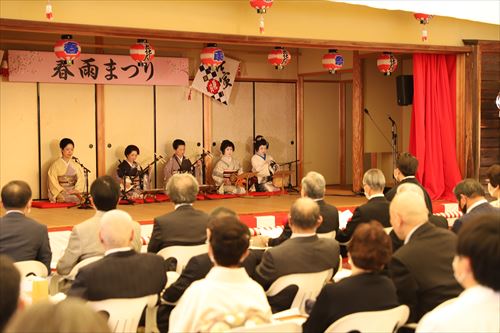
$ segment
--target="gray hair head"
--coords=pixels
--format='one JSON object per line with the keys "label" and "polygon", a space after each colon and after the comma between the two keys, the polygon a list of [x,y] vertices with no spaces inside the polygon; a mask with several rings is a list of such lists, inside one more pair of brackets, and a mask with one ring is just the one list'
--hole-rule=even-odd
{"label": "gray hair head", "polygon": [[367,170],[364,174],[362,182],[367,185],[372,189],[376,191],[383,191],[385,186],[385,177],[383,173],[380,169],[374,168]]}
{"label": "gray hair head", "polygon": [[191,174],[185,173],[179,174],[174,174],[169,180],[167,184],[166,189],[167,194],[174,204],[193,203],[196,199],[199,189],[198,184],[196,180]]}
{"label": "gray hair head", "polygon": [[312,171],[308,172],[301,182],[302,190],[305,195],[306,196],[312,199],[320,199],[324,197],[326,183],[325,179],[321,174],[317,172]]}

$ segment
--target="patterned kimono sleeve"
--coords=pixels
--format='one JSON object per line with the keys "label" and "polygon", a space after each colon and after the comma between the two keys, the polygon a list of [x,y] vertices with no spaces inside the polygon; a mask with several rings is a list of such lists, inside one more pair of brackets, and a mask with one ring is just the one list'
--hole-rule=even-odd
{"label": "patterned kimono sleeve", "polygon": [[214,180],[216,185],[219,186],[223,184],[224,180],[223,174],[224,170],[224,164],[222,160],[219,160],[216,164],[212,172],[212,177]]}
{"label": "patterned kimono sleeve", "polygon": [[65,173],[65,170],[62,170],[65,163],[61,164],[59,160],[58,160],[52,164],[48,171],[48,185],[49,197],[52,202],[55,202],[57,197],[60,193],[64,191],[64,189],[59,183],[58,176]]}

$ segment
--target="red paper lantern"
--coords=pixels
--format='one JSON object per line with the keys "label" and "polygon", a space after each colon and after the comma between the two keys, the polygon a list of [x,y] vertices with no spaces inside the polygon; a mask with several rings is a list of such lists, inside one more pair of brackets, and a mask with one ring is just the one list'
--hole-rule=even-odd
{"label": "red paper lantern", "polygon": [[428,37],[428,33],[426,27],[426,26],[432,18],[434,16],[422,13],[415,13],[414,15],[415,19],[417,19],[423,27],[421,37],[422,41],[427,41]]}
{"label": "red paper lantern", "polygon": [[398,62],[396,57],[390,52],[383,52],[377,59],[377,64],[378,70],[384,74],[384,75],[389,76],[397,69]]}
{"label": "red paper lantern", "polygon": [[260,17],[259,26],[259,30],[261,34],[264,33],[264,18],[263,14],[265,14],[267,10],[267,9],[271,7],[273,3],[273,0],[250,0],[250,4],[253,8],[257,10],[257,13],[261,15]]}
{"label": "red paper lantern", "polygon": [[62,35],[60,40],[55,44],[54,48],[54,52],[56,56],[60,59],[65,60],[68,65],[72,65],[74,60],[78,58],[81,52],[81,48],[78,42],[72,40],[72,35]]}
{"label": "red paper lantern", "polygon": [[148,39],[138,39],[136,43],[131,46],[129,50],[130,55],[138,64],[140,66],[146,65],[154,59],[155,54],[155,50],[147,40]]}
{"label": "red paper lantern", "polygon": [[336,70],[340,69],[342,68],[344,63],[344,59],[342,55],[338,53],[337,54],[337,50],[332,49],[322,57],[322,64],[324,68],[328,70],[330,74],[335,74]]}
{"label": "red paper lantern", "polygon": [[223,51],[219,48],[218,49],[217,44],[208,44],[202,51],[200,55],[201,63],[207,66],[216,67],[220,65],[224,60],[224,55]]}
{"label": "red paper lantern", "polygon": [[287,50],[282,47],[275,47],[275,49],[271,51],[268,55],[268,62],[272,65],[278,70],[282,70],[289,63],[291,59],[291,55],[290,54]]}
{"label": "red paper lantern", "polygon": [[45,14],[46,17],[49,21],[53,20],[53,16],[52,4],[51,6],[50,1],[48,1],[46,5]]}

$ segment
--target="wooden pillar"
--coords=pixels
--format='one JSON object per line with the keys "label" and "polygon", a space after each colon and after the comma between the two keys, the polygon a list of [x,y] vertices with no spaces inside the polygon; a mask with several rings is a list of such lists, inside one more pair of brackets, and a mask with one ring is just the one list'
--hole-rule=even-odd
{"label": "wooden pillar", "polygon": [[466,54],[457,54],[456,59],[456,149],[457,161],[462,177],[465,178],[467,161],[466,158],[466,124],[465,120],[466,116],[466,66]]}
{"label": "wooden pillar", "polygon": [[[97,169],[96,176],[98,177],[106,175],[106,167],[105,163],[106,159],[105,126],[104,88],[104,84],[96,84],[95,89],[96,117],[96,148],[97,152],[96,156],[97,160]],[[103,45],[103,37],[97,36],[95,39],[95,43],[98,45]],[[96,53],[101,54],[105,53],[102,47],[96,48]]]}
{"label": "wooden pillar", "polygon": [[363,94],[362,60],[360,58],[358,51],[353,51],[353,76],[352,109],[352,163],[353,167],[352,174],[352,182],[353,180],[352,188],[354,192],[359,192],[362,188],[362,180],[364,167],[363,165],[364,143]]}
{"label": "wooden pillar", "polygon": [[303,167],[304,157],[304,107],[303,103],[304,85],[304,77],[299,75],[296,88],[296,116],[297,148],[297,159],[299,160],[298,165],[297,173],[298,187],[304,175]]}
{"label": "wooden pillar", "polygon": [[346,185],[346,124],[346,118],[345,95],[345,83],[340,81],[339,86],[339,147],[338,151],[339,157],[340,182],[341,185]]}
{"label": "wooden pillar", "polygon": [[[210,151],[212,147],[212,142],[213,138],[212,133],[212,98],[208,96],[203,94],[203,149],[206,151]],[[205,159],[205,167],[206,165],[205,174],[206,176],[205,183],[210,184],[212,183],[210,175],[212,174],[212,158],[208,155]]]}

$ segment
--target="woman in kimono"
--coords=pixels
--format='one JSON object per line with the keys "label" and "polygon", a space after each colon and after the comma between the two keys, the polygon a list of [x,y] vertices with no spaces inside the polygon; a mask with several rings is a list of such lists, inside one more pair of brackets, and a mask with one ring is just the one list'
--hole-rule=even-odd
{"label": "woman in kimono", "polygon": [[279,166],[270,155],[267,154],[267,150],[269,145],[263,136],[259,135],[255,138],[254,149],[255,153],[251,159],[252,168],[252,172],[256,172],[257,174],[258,183],[256,185],[256,192],[275,192],[280,190],[279,188],[274,186],[272,182],[272,177],[275,172],[279,170]]}
{"label": "woman in kimono", "polygon": [[235,176],[243,173],[241,165],[239,161],[232,157],[235,147],[231,141],[227,140],[223,140],[221,144],[220,149],[223,154],[221,158],[216,164],[212,173],[212,177],[218,187],[218,194],[241,194],[245,193],[245,189],[236,183]]}
{"label": "woman in kimono", "polygon": [[200,182],[201,171],[200,168],[201,161],[197,161],[194,166],[188,158],[184,156],[185,152],[185,143],[182,139],[177,139],[173,141],[172,146],[174,150],[174,154],[172,156],[167,162],[164,168],[164,182],[166,187],[169,180],[173,174],[180,173],[190,173]]}
{"label": "woman in kimono", "polygon": [[[134,199],[139,197],[142,195],[142,191],[150,188],[150,175],[153,169],[146,170],[142,170],[140,166],[136,161],[140,152],[139,148],[135,145],[128,145],[124,152],[126,159],[121,162],[118,166],[117,171],[118,180],[122,191],[126,191],[128,197]],[[142,182],[140,178],[140,177],[142,177]]]}
{"label": "woman in kimono", "polygon": [[61,150],[62,156],[52,164],[48,171],[48,194],[50,202],[72,202],[81,203],[81,194],[84,190],[84,179],[81,167],[73,160],[74,142],[68,138],[63,138],[59,144]]}

